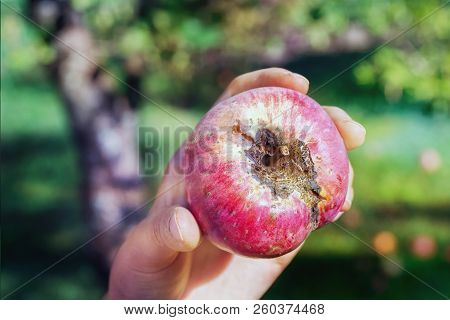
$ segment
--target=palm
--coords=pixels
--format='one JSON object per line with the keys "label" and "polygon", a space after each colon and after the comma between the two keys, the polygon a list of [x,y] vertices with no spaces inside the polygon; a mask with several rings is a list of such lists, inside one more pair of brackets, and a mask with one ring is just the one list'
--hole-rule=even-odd
{"label": "palm", "polygon": [[[216,299],[233,297],[242,299],[251,297],[258,298],[267,290],[289,262],[294,257],[295,253],[291,253],[285,256],[274,259],[254,259],[233,255],[216,248],[209,242],[205,241],[194,254],[192,274],[190,280],[192,292],[188,295],[190,298],[205,299],[212,296]],[[202,286],[201,284],[207,282]]]}

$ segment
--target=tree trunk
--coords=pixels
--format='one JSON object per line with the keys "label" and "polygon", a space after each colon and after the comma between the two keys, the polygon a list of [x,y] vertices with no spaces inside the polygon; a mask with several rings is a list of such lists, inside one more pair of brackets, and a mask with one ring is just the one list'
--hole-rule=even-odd
{"label": "tree trunk", "polygon": [[[56,13],[53,24],[57,39],[50,39],[54,44],[57,51],[57,59],[53,67],[55,80],[65,103],[78,153],[81,172],[81,197],[83,213],[86,219],[91,237],[95,237],[93,243],[94,255],[103,271],[107,271],[111,261],[129,226],[143,215],[138,209],[146,200],[146,188],[139,174],[139,161],[137,140],[136,119],[132,102],[136,103],[135,98],[117,95],[108,83],[108,77],[96,64],[98,53],[91,34],[82,23],[81,16],[65,2],[54,1],[50,12]],[[32,16],[39,22],[39,17],[51,1],[31,1]]]}

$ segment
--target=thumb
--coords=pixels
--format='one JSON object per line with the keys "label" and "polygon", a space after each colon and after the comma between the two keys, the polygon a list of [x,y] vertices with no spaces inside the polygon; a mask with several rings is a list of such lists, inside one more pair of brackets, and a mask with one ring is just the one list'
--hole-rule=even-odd
{"label": "thumb", "polygon": [[127,238],[125,242],[119,250],[112,266],[108,296],[110,298],[147,298],[154,297],[162,299],[166,296],[172,296],[172,290],[180,291],[179,285],[173,282],[176,278],[181,285],[189,274],[188,260],[180,256],[180,252],[186,252],[194,250],[200,242],[200,231],[195,219],[189,210],[181,207],[172,207],[164,210],[152,210],[147,218],[137,225]]}
{"label": "thumb", "polygon": [[144,222],[141,227],[137,229],[136,239],[140,244],[143,250],[149,254],[149,258],[147,262],[147,270],[157,270],[173,261],[173,260],[179,252],[188,252],[194,250],[199,244],[201,234],[197,223],[191,212],[185,208],[181,207],[171,207],[165,212],[151,212],[148,221]]}
{"label": "thumb", "polygon": [[167,267],[170,263],[174,261],[178,253],[191,251],[196,248],[200,240],[200,231],[196,221],[190,211],[182,207],[173,207],[156,211],[152,210],[147,218],[140,223],[132,232],[124,245],[123,251],[127,251],[127,258],[134,262],[134,267],[143,272],[156,272],[163,268]]}

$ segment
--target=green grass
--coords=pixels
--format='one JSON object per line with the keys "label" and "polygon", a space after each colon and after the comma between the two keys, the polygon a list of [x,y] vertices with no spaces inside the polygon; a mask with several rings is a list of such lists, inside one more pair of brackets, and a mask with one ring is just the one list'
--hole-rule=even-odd
{"label": "green grass", "polygon": [[[450,152],[448,145],[450,138],[450,124],[448,119],[433,119],[417,114],[404,114],[392,115],[388,114],[361,120],[364,124],[367,120],[368,132],[365,147],[351,153],[351,159],[357,172],[364,172],[364,176],[356,180],[356,187],[359,191],[358,198],[362,201],[378,205],[385,203],[402,202],[417,206],[427,206],[433,203],[433,206],[448,205],[450,197],[450,168],[449,164]],[[418,159],[421,152],[428,148],[433,148],[439,152],[443,160],[443,164],[439,171],[432,174],[426,174],[420,169]]]}
{"label": "green grass", "polygon": [[[450,122],[446,119],[425,116],[400,104],[390,111],[370,107],[371,100],[352,96],[352,100],[343,99],[339,105],[347,106],[353,116],[367,127],[367,142],[363,148],[351,152],[350,156],[355,170],[355,198],[353,211],[360,213],[361,224],[352,227],[343,220],[339,223],[365,242],[371,244],[373,236],[382,229],[394,232],[398,242],[398,250],[390,256],[403,267],[449,296],[450,280],[449,258],[445,256],[450,247],[450,165]],[[60,258],[87,239],[87,232],[79,211],[80,206],[77,197],[78,173],[75,150],[71,140],[66,117],[60,100],[52,87],[22,86],[2,87],[1,137],[2,141],[1,184],[2,253],[1,292],[3,296]],[[365,245],[336,226],[330,225],[313,233],[294,262],[266,295],[267,298],[382,298],[442,298],[432,290],[401,270],[393,270],[392,265]],[[82,250],[17,292],[11,298],[93,299],[102,297],[104,287],[89,258],[89,250]],[[148,103],[139,113],[139,126],[151,126],[163,132],[164,127],[177,128],[177,120]],[[437,244],[436,256],[428,260],[420,260],[410,252],[409,244],[413,237],[420,234],[427,234],[433,237]],[[420,152],[427,148],[435,148],[440,154],[444,163],[438,172],[427,174],[421,170],[417,160]],[[163,167],[178,144],[168,130],[157,147],[163,155],[160,163]],[[203,113],[163,106],[192,127]],[[157,177],[151,181],[154,190]],[[361,105],[367,106],[367,110],[362,110]]]}

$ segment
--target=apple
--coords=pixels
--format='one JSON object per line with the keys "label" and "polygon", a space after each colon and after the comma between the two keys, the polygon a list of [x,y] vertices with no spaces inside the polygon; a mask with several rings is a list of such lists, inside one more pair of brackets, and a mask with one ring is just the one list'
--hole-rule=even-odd
{"label": "apple", "polygon": [[344,143],[334,123],[320,105],[308,96],[289,89],[274,87],[265,87],[247,91],[217,104],[204,116],[185,145],[183,160],[186,171],[186,195],[188,204],[202,231],[213,244],[227,251],[246,256],[268,258],[280,256],[297,248],[311,232],[332,221],[340,211],[344,203],[348,185],[349,163]]}

